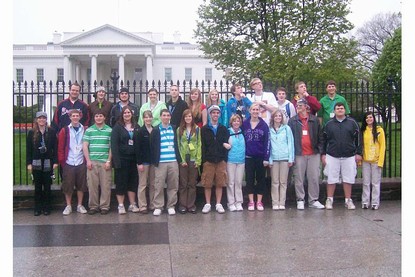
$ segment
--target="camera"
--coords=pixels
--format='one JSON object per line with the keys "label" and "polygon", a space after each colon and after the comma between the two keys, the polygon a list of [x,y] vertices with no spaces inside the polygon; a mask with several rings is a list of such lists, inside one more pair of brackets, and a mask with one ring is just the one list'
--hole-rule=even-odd
{"label": "camera", "polygon": [[41,154],[48,152],[47,151],[47,147],[46,146],[43,146],[39,147],[39,150]]}

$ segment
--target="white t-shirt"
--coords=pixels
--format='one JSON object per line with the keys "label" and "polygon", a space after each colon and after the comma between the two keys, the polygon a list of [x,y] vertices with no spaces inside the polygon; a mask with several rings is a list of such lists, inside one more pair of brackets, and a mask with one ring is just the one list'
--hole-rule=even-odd
{"label": "white t-shirt", "polygon": [[[277,108],[278,104],[276,99],[273,93],[269,92],[264,92],[263,91],[261,95],[255,95],[255,93],[254,92],[246,94],[246,95],[251,101],[253,103],[259,101],[261,101],[267,104],[269,104]],[[267,110],[264,108],[260,107],[260,117],[269,125],[271,117],[271,112]]]}

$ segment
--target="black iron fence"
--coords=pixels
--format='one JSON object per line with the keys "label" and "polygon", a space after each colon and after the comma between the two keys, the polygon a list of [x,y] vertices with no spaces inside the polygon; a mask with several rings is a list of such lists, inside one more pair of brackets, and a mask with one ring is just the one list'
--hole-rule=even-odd
{"label": "black iron fence", "polygon": [[[362,82],[344,82],[337,84],[337,93],[345,97],[349,105],[352,117],[361,122],[365,111],[373,110],[377,116],[377,120],[383,127],[385,131],[387,144],[386,157],[383,173],[383,177],[401,177],[401,90],[392,83],[380,88],[376,83]],[[27,184],[31,182],[26,170],[25,160],[26,134],[32,123],[34,114],[41,109],[49,114],[50,121],[58,102],[68,97],[71,82],[51,82],[13,82],[14,130],[15,130],[13,151],[14,157],[14,184]],[[200,89],[205,101],[209,91],[213,89],[217,90],[222,98],[227,101],[232,95],[230,91],[234,83],[230,81],[199,81],[155,82],[141,81],[127,82],[118,84],[115,75],[112,81],[100,82],[80,82],[81,88],[80,98],[88,104],[94,101],[94,96],[98,86],[102,86],[106,88],[108,100],[115,103],[118,99],[118,89],[122,86],[128,87],[130,92],[130,100],[140,106],[147,101],[147,93],[150,88],[156,88],[159,92],[160,101],[169,101],[169,86],[177,85],[183,99],[188,100],[190,90],[196,87]],[[294,84],[287,82],[276,82],[272,83],[264,83],[264,91],[275,92],[277,88],[281,86],[287,88],[287,99],[291,100],[295,93]],[[308,91],[319,100],[326,94],[324,82],[306,82]],[[251,93],[249,86],[249,81],[245,81],[240,84],[245,88],[246,93]]]}

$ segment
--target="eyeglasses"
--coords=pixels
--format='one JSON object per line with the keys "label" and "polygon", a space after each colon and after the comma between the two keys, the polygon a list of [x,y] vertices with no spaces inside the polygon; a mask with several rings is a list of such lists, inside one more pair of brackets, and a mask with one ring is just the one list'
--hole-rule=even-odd
{"label": "eyeglasses", "polygon": [[262,84],[262,82],[254,82],[252,85]]}

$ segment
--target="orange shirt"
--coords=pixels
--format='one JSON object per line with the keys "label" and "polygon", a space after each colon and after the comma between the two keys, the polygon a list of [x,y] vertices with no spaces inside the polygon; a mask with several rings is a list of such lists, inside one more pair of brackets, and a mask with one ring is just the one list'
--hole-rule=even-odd
{"label": "orange shirt", "polygon": [[312,155],[313,153],[313,148],[311,142],[308,125],[308,116],[306,117],[302,117],[299,113],[299,117],[301,121],[302,129],[302,138],[301,142],[302,148],[302,154],[305,155]]}

